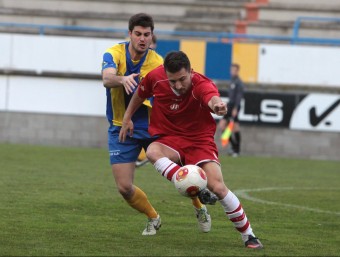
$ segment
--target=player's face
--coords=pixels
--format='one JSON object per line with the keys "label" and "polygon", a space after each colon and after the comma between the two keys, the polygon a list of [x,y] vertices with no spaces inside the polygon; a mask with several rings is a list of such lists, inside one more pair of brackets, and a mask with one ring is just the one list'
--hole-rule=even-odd
{"label": "player's face", "polygon": [[175,92],[181,95],[183,95],[185,94],[191,89],[192,85],[191,76],[191,72],[189,72],[184,68],[181,69],[181,70],[175,73],[171,73],[167,71],[166,72],[170,86]]}
{"label": "player's face", "polygon": [[130,43],[133,51],[134,51],[138,54],[143,54],[146,52],[150,45],[152,41],[152,32],[150,27],[135,26],[133,30],[129,32],[130,38]]}
{"label": "player's face", "polygon": [[231,66],[230,71],[232,77],[237,76],[238,75],[238,71],[237,67],[233,66]]}

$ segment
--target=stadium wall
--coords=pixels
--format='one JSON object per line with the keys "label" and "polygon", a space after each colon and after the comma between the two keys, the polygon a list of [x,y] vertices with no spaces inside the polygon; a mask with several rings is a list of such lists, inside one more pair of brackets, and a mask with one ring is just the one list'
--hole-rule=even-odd
{"label": "stadium wall", "polygon": [[[105,92],[100,80],[86,80],[66,78],[46,78],[23,76],[7,76],[0,76],[0,91],[7,97],[2,97],[0,108],[0,142],[68,146],[95,147],[106,147],[106,132],[108,124],[104,116],[106,103]],[[248,155],[282,156],[303,158],[340,160],[339,152],[340,146],[340,95],[326,94],[295,94],[247,92],[241,106],[240,117],[242,124],[243,137],[242,152]],[[226,91],[221,90],[221,94],[224,100],[228,101]],[[217,132],[215,141],[219,144],[220,131]],[[221,153],[226,153],[226,149],[221,149]],[[314,116],[310,115],[314,109]],[[319,99],[323,101],[314,100]]]}
{"label": "stadium wall", "polygon": [[[106,138],[107,122],[104,116],[106,103],[105,91],[99,78],[102,55],[106,48],[122,40],[58,37],[52,36],[12,35],[0,34],[1,57],[0,62],[0,125],[0,142],[92,147],[106,147]],[[253,155],[284,156],[340,160],[340,96],[335,94],[309,94],[301,95],[295,94],[287,95],[283,94],[257,93],[247,92],[241,111],[241,116],[243,135],[243,153]],[[331,47],[300,47],[302,51],[295,51],[297,46],[284,46],[234,43],[234,44],[180,41],[160,41],[157,50],[164,55],[168,50],[184,49],[193,60],[193,67],[216,80],[228,80],[228,67],[233,60],[241,63],[244,80],[258,83],[260,88],[261,83],[288,83],[297,81],[296,77],[290,75],[293,71],[297,78],[299,74],[306,80],[302,83],[309,83],[308,76],[301,75],[305,68],[319,85],[340,87],[338,76],[326,76],[330,71],[336,74],[335,57],[339,55],[339,49]],[[44,72],[54,72],[54,75],[44,76]],[[309,63],[300,63],[304,58]],[[69,74],[66,78],[61,74]],[[91,80],[85,77],[91,75]],[[285,56],[293,58],[288,60]],[[298,65],[294,65],[295,59]],[[270,73],[264,71],[269,69]]]}
{"label": "stadium wall", "polygon": [[[163,56],[171,50],[184,50],[192,61],[192,67],[212,79],[225,81],[230,79],[229,69],[231,62],[238,62],[241,66],[241,76],[245,82],[250,83],[285,85],[296,85],[340,88],[340,78],[338,74],[338,61],[340,57],[340,48],[327,46],[313,46],[239,43],[207,42],[203,40],[158,40],[157,51]],[[10,34],[0,34],[0,47],[1,51],[0,70],[14,70],[31,71],[39,74],[45,72],[56,72],[100,75],[102,56],[106,49],[116,43],[124,41],[124,39],[113,39],[79,38],[56,36],[45,36]]]}
{"label": "stadium wall", "polygon": [[[10,112],[0,112],[0,143],[32,144],[36,145],[81,147],[86,147],[107,148],[107,130],[108,124],[105,117],[34,113]],[[340,160],[339,152],[340,146],[340,133],[323,132],[315,131],[301,131],[291,130],[287,128],[280,128],[251,125],[244,125],[242,128],[242,154],[246,155],[263,156],[273,156],[314,159],[333,160]],[[216,132],[216,141],[220,149],[220,154],[227,154],[227,150],[221,148],[219,140],[220,132]]]}

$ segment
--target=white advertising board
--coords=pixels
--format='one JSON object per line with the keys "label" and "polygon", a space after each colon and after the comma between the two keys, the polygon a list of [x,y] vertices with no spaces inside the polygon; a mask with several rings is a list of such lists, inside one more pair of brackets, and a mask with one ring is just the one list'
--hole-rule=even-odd
{"label": "white advertising board", "polygon": [[0,111],[6,110],[7,102],[7,80],[8,82],[7,78],[9,77],[5,76],[0,76]]}
{"label": "white advertising board", "polygon": [[308,46],[280,45],[261,44],[259,48],[259,54],[258,83],[274,84],[286,84],[313,86],[335,86],[340,87],[340,48],[334,47]]}
{"label": "white advertising board", "polygon": [[[106,49],[119,42],[123,42],[123,39],[105,39],[83,38],[56,36],[19,35],[15,34],[8,37],[12,37],[0,45],[2,49],[1,54],[6,53],[5,59],[11,58],[10,66],[9,68],[17,70],[25,70],[34,71],[38,73],[43,72],[64,72],[71,73],[94,74],[100,74],[101,68],[102,57]],[[8,67],[8,61],[0,61],[0,68]],[[5,42],[11,42],[10,44]]]}
{"label": "white advertising board", "polygon": [[8,111],[25,112],[51,113],[58,114],[82,115],[105,116],[106,110],[106,91],[101,81],[93,80],[89,80],[58,78],[45,78],[35,77],[11,76],[9,81],[8,104]]}
{"label": "white advertising board", "polygon": [[4,34],[0,34],[0,69],[6,69],[10,68],[11,64],[12,40],[12,36],[10,35]]}
{"label": "white advertising board", "polygon": [[293,112],[289,125],[290,129],[317,131],[336,132],[340,132],[340,95],[332,94],[308,94],[296,107]]}

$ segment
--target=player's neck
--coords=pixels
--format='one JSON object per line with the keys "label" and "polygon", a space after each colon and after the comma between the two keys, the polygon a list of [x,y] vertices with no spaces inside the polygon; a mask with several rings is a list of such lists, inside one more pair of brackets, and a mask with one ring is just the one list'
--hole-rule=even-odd
{"label": "player's neck", "polygon": [[135,51],[131,45],[131,43],[128,48],[130,55],[131,59],[134,61],[138,61],[143,57],[145,53],[140,54]]}

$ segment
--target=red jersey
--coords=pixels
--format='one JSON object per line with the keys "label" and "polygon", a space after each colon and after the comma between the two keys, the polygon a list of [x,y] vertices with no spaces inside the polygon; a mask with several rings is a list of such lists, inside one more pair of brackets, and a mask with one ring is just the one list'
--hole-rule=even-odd
{"label": "red jersey", "polygon": [[213,96],[220,96],[216,86],[211,80],[196,72],[192,72],[192,88],[184,95],[178,95],[171,89],[163,64],[147,74],[138,87],[138,95],[142,98],[154,97],[149,127],[149,132],[151,136],[160,135],[175,135],[187,137],[194,139],[205,137],[213,137],[216,129],[216,123],[211,114],[211,110],[207,104]]}

